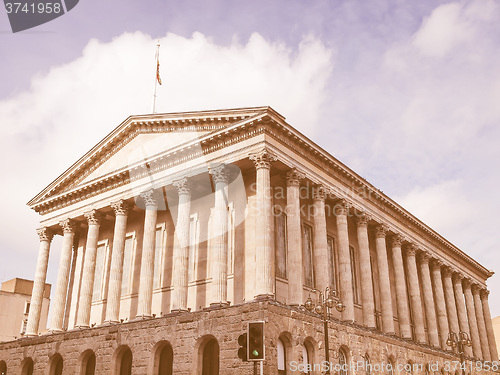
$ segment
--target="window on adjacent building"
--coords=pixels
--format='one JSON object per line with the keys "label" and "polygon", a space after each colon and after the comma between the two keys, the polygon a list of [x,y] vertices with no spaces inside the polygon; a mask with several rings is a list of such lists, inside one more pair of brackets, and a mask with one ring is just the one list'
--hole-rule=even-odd
{"label": "window on adjacent building", "polygon": [[162,287],[163,261],[165,257],[164,254],[165,248],[164,243],[165,245],[165,226],[166,225],[162,224],[157,226],[155,234],[155,252],[153,284],[153,288],[157,289]]}
{"label": "window on adjacent building", "polygon": [[95,271],[92,301],[96,301],[100,300],[104,298],[105,290],[106,278],[108,254],[108,244],[107,240],[102,242],[98,244],[96,255]]}
{"label": "window on adjacent building", "polygon": [[336,268],[336,255],[335,240],[332,236],[327,236],[327,242],[329,261],[329,284],[331,289],[332,287],[332,290],[338,291]]}
{"label": "window on adjacent building", "polygon": [[132,283],[131,278],[133,274],[133,268],[135,248],[135,234],[127,234],[125,239],[124,256],[123,263],[122,284],[121,295],[127,295],[131,293],[131,289]]}
{"label": "window on adjacent building", "polygon": [[304,281],[305,285],[309,287],[314,287],[314,282],[313,259],[313,250],[312,245],[313,247],[312,227],[305,224],[302,226],[303,254]]}
{"label": "window on adjacent building", "polygon": [[309,369],[311,369],[310,358],[310,354],[306,346],[304,344],[302,347],[302,352],[304,371],[302,371],[306,374],[308,374],[310,373]]}
{"label": "window on adjacent building", "polygon": [[29,314],[30,306],[30,301],[25,301],[24,312],[25,316],[27,314]]}
{"label": "window on adjacent building", "polygon": [[352,282],[353,293],[354,303],[359,303],[357,281],[356,259],[354,248],[353,247],[349,247],[350,253],[351,266]]}
{"label": "window on adjacent building", "polygon": [[346,351],[342,348],[340,349],[339,350],[339,375],[348,375],[347,355]]}
{"label": "window on adjacent building", "polygon": [[366,353],[364,357],[365,365],[365,375],[371,375],[371,364],[369,355]]}
{"label": "window on adjacent building", "polygon": [[282,340],[279,337],[277,344],[277,358],[278,362],[277,367],[278,371],[278,375],[285,375],[286,373],[286,357],[285,346]]}
{"label": "window on adjacent building", "polygon": [[198,213],[190,215],[189,236],[189,266],[188,277],[189,281],[194,281],[198,279],[198,259],[199,241],[199,237],[200,225],[198,217]]}
{"label": "window on adjacent building", "polygon": [[275,212],[275,230],[276,272],[276,276],[282,278],[287,278],[287,272],[286,268],[287,256],[286,231],[286,215],[283,211],[279,210]]}
{"label": "window on adjacent building", "polygon": [[26,332],[28,319],[23,319],[21,327],[21,332],[20,330],[21,335],[24,335]]}

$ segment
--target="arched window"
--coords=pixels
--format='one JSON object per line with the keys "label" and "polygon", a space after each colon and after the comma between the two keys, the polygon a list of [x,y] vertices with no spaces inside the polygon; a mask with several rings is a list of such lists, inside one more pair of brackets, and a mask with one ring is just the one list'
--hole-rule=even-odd
{"label": "arched window", "polygon": [[277,342],[277,358],[278,362],[277,367],[278,371],[278,375],[286,375],[286,356],[285,345],[281,338],[279,338]]}
{"label": "arched window", "polygon": [[309,374],[310,373],[309,369],[311,368],[310,355],[310,354],[306,345],[303,345],[302,348],[302,356],[303,360],[304,372],[305,374]]}
{"label": "arched window", "polygon": [[95,353],[91,350],[87,350],[82,354],[81,365],[81,369],[80,374],[83,375],[95,375],[95,371],[96,361]]}
{"label": "arched window", "polygon": [[368,356],[367,352],[363,358],[365,363],[365,375],[371,375],[371,364],[369,354]]}
{"label": "arched window", "polygon": [[50,362],[50,369],[49,374],[52,375],[62,375],[63,367],[63,360],[60,354],[56,353],[52,358]]}
{"label": "arched window", "polygon": [[394,375],[395,373],[394,366],[395,368],[395,362],[391,359],[389,357],[388,362],[388,375]]}
{"label": "arched window", "polygon": [[159,346],[156,352],[155,367],[155,375],[173,375],[173,350],[170,344],[165,342]]}
{"label": "arched window", "polygon": [[116,359],[117,363],[116,361],[117,368],[115,374],[118,375],[131,375],[132,371],[132,353],[129,347],[122,347],[119,351],[117,356]]}
{"label": "arched window", "polygon": [[1,360],[0,363],[0,375],[6,375],[7,373],[7,366],[5,361]]}
{"label": "arched window", "polygon": [[213,338],[207,341],[203,347],[202,364],[202,375],[219,375],[219,347],[218,343],[216,339]]}
{"label": "arched window", "polygon": [[344,348],[340,348],[339,351],[339,364],[340,366],[339,371],[339,375],[348,375],[348,363],[347,361],[348,357],[346,352]]}
{"label": "arched window", "polygon": [[32,359],[28,357],[23,360],[22,367],[21,375],[33,375],[33,367],[34,367]]}
{"label": "arched window", "polygon": [[409,375],[413,375],[413,366],[412,362],[409,362],[405,365],[404,372],[405,370],[405,374]]}

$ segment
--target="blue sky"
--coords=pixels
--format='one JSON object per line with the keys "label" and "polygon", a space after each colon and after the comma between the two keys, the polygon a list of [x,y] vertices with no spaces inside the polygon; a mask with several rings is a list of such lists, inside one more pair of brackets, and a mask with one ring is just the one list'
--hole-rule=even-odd
{"label": "blue sky", "polygon": [[[6,13],[0,10],[0,105],[2,194],[5,198],[0,219],[0,279],[33,278],[39,242],[35,232],[39,219],[25,204],[35,195],[130,114],[150,113],[154,73],[155,40],[161,39],[161,71],[163,84],[158,93],[158,111],[173,111],[207,109],[270,104],[293,125],[481,263],[500,273],[500,260],[496,252],[500,242],[498,185],[500,181],[500,126],[500,6],[494,0],[456,1],[183,1],[106,1],[82,0],[70,13],[49,23],[21,33],[11,34]],[[492,316],[500,315],[500,276],[490,278]],[[55,283],[60,244],[54,240],[47,282]]]}

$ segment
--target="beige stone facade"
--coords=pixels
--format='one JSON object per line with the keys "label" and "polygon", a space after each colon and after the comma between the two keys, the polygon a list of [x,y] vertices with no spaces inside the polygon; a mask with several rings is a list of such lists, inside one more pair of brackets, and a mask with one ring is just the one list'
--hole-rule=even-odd
{"label": "beige stone facade", "polygon": [[[323,324],[318,316],[303,309],[306,299],[329,286],[346,307],[342,313],[333,310],[329,324],[330,359],[336,363],[406,364],[435,365],[439,371],[454,372],[446,366],[459,357],[446,345],[449,332],[470,334],[472,346],[465,354],[471,364],[499,361],[489,311],[486,281],[492,273],[395,203],[384,194],[290,126],[281,115],[267,107],[215,111],[131,116],[28,204],[41,215],[40,244],[33,297],[26,338],[0,346],[0,359],[15,372],[32,369],[58,374],[123,373],[230,374],[251,373],[251,366],[238,360],[236,339],[250,319],[266,321],[266,358],[263,369],[266,374],[299,373],[296,363],[320,364],[324,359]],[[36,337],[40,331],[41,287],[45,280],[52,236],[64,236],[50,324],[51,334]],[[318,367],[310,373],[320,374]]]}
{"label": "beige stone facade", "polygon": [[[26,330],[29,311],[30,310],[33,281],[17,278],[6,281],[1,284],[0,293],[0,341],[9,341],[17,339],[23,336]],[[40,318],[40,326],[44,328],[47,324],[47,320],[50,302],[50,296],[51,284],[46,284],[43,294]]]}

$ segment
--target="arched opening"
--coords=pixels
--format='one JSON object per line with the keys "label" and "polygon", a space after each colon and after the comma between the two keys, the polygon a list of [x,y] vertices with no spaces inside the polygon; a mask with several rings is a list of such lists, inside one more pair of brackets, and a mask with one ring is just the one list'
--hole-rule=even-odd
{"label": "arched opening", "polygon": [[311,370],[311,364],[310,357],[311,359],[310,353],[306,345],[302,345],[302,362],[304,367],[303,368],[304,370],[302,371],[306,374],[310,374],[311,373],[310,368]]}
{"label": "arched opening", "polygon": [[369,355],[367,354],[369,353],[365,353],[365,356],[363,357],[365,364],[365,375],[371,375],[372,364],[371,364]]}
{"label": "arched opening", "polygon": [[116,353],[115,362],[115,368],[114,375],[131,375],[132,371],[132,352],[128,346],[123,346],[118,348]]}
{"label": "arched opening", "polygon": [[339,351],[339,375],[348,375],[348,357],[347,352],[345,348],[340,348]]}
{"label": "arched opening", "polygon": [[0,375],[6,375],[7,373],[7,366],[5,361],[1,360],[0,363]]}
{"label": "arched opening", "polygon": [[63,369],[63,360],[60,354],[57,353],[51,358],[50,362],[50,366],[49,375],[62,375]]}
{"label": "arched opening", "polygon": [[81,369],[80,374],[83,375],[95,375],[96,357],[94,352],[91,349],[84,351],[81,357]]}
{"label": "arched opening", "polygon": [[33,361],[32,359],[28,357],[29,358],[25,358],[22,363],[22,368],[21,375],[33,375],[33,370],[34,366]]}
{"label": "arched opening", "polygon": [[219,375],[219,346],[217,340],[214,338],[210,338],[205,344],[202,349],[203,350],[202,361],[202,370],[201,375]]}
{"label": "arched opening", "polygon": [[163,342],[158,345],[155,353],[155,357],[154,372],[152,372],[156,375],[173,375],[173,350],[171,346],[168,342]]}
{"label": "arched opening", "polygon": [[277,342],[277,358],[278,364],[277,362],[278,375],[286,375],[286,357],[285,344],[284,344],[282,339],[280,337]]}
{"label": "arched opening", "polygon": [[395,366],[396,366],[395,362],[393,358],[388,358],[388,375],[394,375],[395,373]]}

